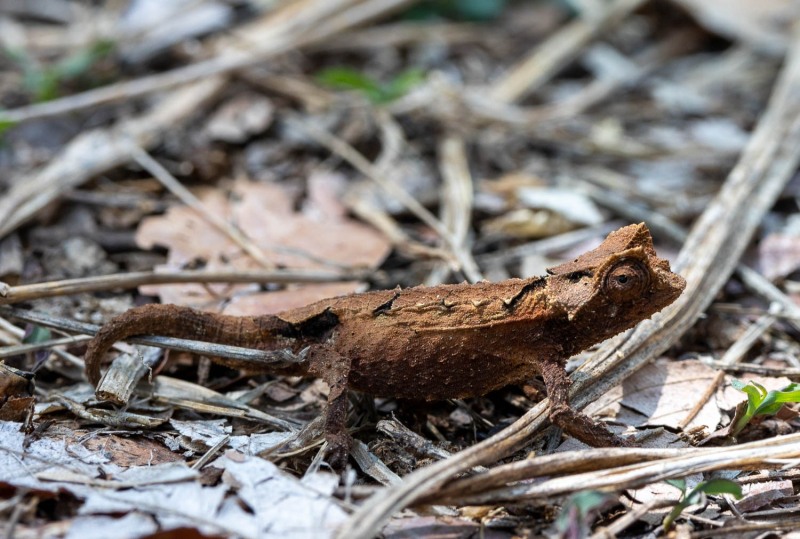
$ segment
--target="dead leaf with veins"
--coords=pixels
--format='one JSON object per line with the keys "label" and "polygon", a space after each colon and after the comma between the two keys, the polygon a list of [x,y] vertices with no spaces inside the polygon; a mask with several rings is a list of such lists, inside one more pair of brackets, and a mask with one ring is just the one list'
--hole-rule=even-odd
{"label": "dead leaf with veins", "polygon": [[[207,211],[236,226],[276,267],[298,269],[371,268],[381,263],[390,250],[390,242],[377,231],[348,217],[336,198],[345,180],[341,176],[317,172],[308,182],[309,193],[300,211],[294,210],[295,198],[285,187],[272,183],[258,183],[244,180],[236,181],[229,192],[218,189],[203,189],[198,195]],[[168,248],[167,263],[157,269],[174,271],[199,266],[210,271],[238,269],[252,270],[264,269],[237,245],[194,210],[186,206],[175,206],[162,215],[143,220],[137,232],[136,241],[145,250],[158,246]],[[159,296],[164,303],[174,303],[208,309],[225,302],[225,313],[242,315],[273,313],[303,305],[324,298],[356,292],[362,285],[357,282],[295,285],[282,291],[262,292],[257,284],[181,284],[142,286],[141,293]]]}

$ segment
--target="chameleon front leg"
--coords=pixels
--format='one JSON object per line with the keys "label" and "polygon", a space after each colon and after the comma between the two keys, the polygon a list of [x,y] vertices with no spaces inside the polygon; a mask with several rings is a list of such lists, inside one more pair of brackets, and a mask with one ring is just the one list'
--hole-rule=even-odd
{"label": "chameleon front leg", "polygon": [[351,360],[327,346],[321,346],[312,350],[309,356],[309,372],[323,380],[329,387],[324,427],[326,440],[328,444],[327,457],[329,464],[336,470],[343,470],[346,466],[352,443],[352,438],[347,430],[348,398],[348,383],[351,367]]}
{"label": "chameleon front leg", "polygon": [[552,361],[542,364],[541,371],[550,402],[549,415],[551,422],[580,441],[594,447],[628,447],[633,446],[631,442],[613,433],[603,425],[594,421],[586,415],[576,411],[569,406],[569,390],[571,383],[562,363],[556,361]]}

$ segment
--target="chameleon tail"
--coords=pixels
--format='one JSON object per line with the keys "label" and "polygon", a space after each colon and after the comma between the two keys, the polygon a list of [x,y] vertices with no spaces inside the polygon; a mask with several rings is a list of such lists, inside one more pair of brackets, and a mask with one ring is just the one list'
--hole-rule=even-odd
{"label": "chameleon tail", "polygon": [[154,335],[189,339],[213,343],[260,349],[274,348],[282,337],[293,337],[294,329],[291,324],[273,315],[253,317],[224,315],[205,312],[182,306],[166,304],[149,304],[129,310],[106,323],[88,344],[85,356],[85,372],[90,382],[96,387],[100,380],[100,366],[106,351],[116,342],[132,336]]}

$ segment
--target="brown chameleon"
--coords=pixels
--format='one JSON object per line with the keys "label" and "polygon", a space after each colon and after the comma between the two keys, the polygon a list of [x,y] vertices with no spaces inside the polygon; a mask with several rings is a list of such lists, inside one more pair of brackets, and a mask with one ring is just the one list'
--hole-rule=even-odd
{"label": "brown chameleon", "polygon": [[[117,341],[136,335],[160,335],[267,350],[300,360],[281,369],[269,364],[258,371],[319,376],[330,386],[325,426],[331,462],[342,466],[350,441],[346,428],[348,388],[379,396],[426,400],[479,396],[507,385],[524,382],[539,374],[543,377],[551,404],[548,417],[566,432],[592,446],[630,445],[624,440],[569,406],[568,393],[570,382],[563,366],[567,358],[637,324],[672,303],[686,287],[684,279],[670,271],[669,263],[656,255],[648,228],[643,224],[627,226],[611,233],[599,247],[548,271],[547,277],[366,292],[325,300],[274,315],[240,317],[203,312],[176,305],[146,305],[130,310],[107,323],[89,343],[86,355],[86,375],[95,386],[100,381],[100,365],[107,350]],[[232,359],[216,358],[220,363],[236,368],[246,367]]]}

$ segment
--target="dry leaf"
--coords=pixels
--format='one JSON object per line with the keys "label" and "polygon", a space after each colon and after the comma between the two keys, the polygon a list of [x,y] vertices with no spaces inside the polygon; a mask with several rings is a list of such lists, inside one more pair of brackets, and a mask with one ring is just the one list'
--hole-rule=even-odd
{"label": "dry leaf", "polygon": [[0,420],[21,422],[26,420],[32,411],[35,401],[34,395],[33,374],[10,367],[0,360]]}
{"label": "dry leaf", "polygon": [[[217,189],[205,189],[199,196],[208,211],[237,226],[265,255],[275,266],[298,269],[368,268],[377,266],[389,252],[390,245],[387,239],[369,227],[346,217],[336,202],[338,187],[344,181],[338,176],[326,174],[316,176],[309,181],[309,196],[300,212],[295,211],[293,198],[287,189],[275,184],[237,181],[229,194]],[[173,270],[200,265],[209,270],[236,269],[246,270],[259,269],[259,265],[237,245],[188,207],[180,206],[169,209],[165,215],[146,219],[141,224],[137,233],[137,243],[147,250],[159,245],[169,249],[167,264],[161,268]],[[162,302],[184,304],[202,308],[227,300],[226,312],[237,314],[258,314],[277,312],[328,297],[350,293],[359,289],[359,282],[303,285],[278,293],[252,293],[257,287],[253,285],[200,284],[149,286],[141,288],[143,293],[160,295]]]}
{"label": "dry leaf", "polygon": [[[587,406],[586,411],[591,414],[615,412],[615,420],[633,426],[649,425],[676,428],[697,402],[715,376],[715,370],[695,360],[679,361],[661,360],[648,365],[626,380],[623,385],[613,388],[596,402]],[[715,429],[722,418],[718,403],[713,399],[703,406],[699,413],[687,427],[704,426],[710,431]]]}
{"label": "dry leaf", "polygon": [[675,0],[691,13],[699,22],[710,30],[734,40],[740,41],[763,52],[779,55],[787,49],[792,24],[800,15],[800,3],[795,0],[762,0],[758,1],[748,0]]}
{"label": "dry leaf", "polygon": [[743,486],[744,497],[740,500],[736,501],[733,505],[741,512],[745,512],[754,511],[762,508],[777,500],[794,495],[794,488],[791,480],[779,480],[762,483],[747,484]]}
{"label": "dry leaf", "polygon": [[774,281],[785,277],[800,268],[800,236],[783,234],[768,234],[760,243],[758,247],[758,265],[761,272],[766,278]]}
{"label": "dry leaf", "polygon": [[253,93],[245,93],[235,97],[225,103],[214,113],[206,127],[206,133],[213,140],[235,143],[245,142],[254,135],[262,133],[271,125],[274,114],[274,108],[270,100],[261,95]]}

